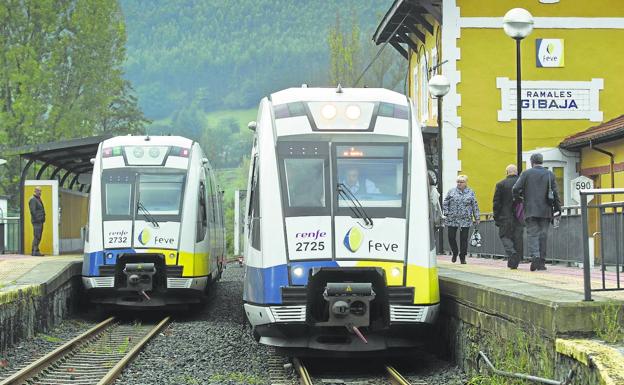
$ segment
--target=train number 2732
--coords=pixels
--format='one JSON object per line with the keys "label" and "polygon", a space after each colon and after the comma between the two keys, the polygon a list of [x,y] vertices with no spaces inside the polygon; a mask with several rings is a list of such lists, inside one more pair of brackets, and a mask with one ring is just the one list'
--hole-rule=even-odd
{"label": "train number 2732", "polygon": [[296,251],[321,251],[325,249],[325,245],[323,241],[314,241],[310,242],[297,242],[296,245]]}
{"label": "train number 2732", "polygon": [[124,243],[128,242],[127,241],[127,237],[123,236],[116,236],[112,237],[109,237],[109,244]]}

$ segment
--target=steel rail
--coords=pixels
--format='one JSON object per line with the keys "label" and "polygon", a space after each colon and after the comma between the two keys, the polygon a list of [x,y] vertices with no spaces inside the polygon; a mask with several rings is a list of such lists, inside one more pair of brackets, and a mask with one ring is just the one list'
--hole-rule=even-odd
{"label": "steel rail", "polygon": [[313,384],[310,376],[307,370],[303,364],[298,358],[294,357],[293,359],[293,363],[296,371],[299,375],[301,385],[311,385]]}
{"label": "steel rail", "polygon": [[483,351],[479,351],[477,358],[477,367],[479,370],[479,361],[482,359],[487,365],[492,372],[496,374],[501,376],[513,378],[517,378],[550,385],[569,385],[574,377],[575,373],[574,368],[569,371],[567,376],[563,380],[559,381],[535,376],[521,373],[514,373],[496,369],[489,359]]}
{"label": "steel rail", "polygon": [[147,334],[113,367],[96,385],[107,385],[113,383],[114,381],[123,370],[128,363],[140,352],[145,344],[169,322],[171,316],[167,316],[161,321]]}
{"label": "steel rail", "polygon": [[0,385],[10,385],[24,383],[26,380],[35,376],[47,367],[53,362],[70,352],[79,345],[85,342],[90,338],[95,336],[114,321],[114,317],[110,317],[84,333],[78,336],[37,360],[0,382]]}
{"label": "steel rail", "polygon": [[384,367],[390,378],[390,380],[399,385],[411,385],[410,382],[405,379],[394,367],[388,365]]}

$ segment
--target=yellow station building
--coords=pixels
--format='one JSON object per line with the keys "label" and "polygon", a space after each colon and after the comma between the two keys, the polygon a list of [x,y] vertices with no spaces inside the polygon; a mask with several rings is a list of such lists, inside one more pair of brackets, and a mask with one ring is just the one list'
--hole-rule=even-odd
{"label": "yellow station building", "polygon": [[[559,146],[566,138],[623,115],[624,108],[624,0],[395,0],[377,28],[374,38],[377,44],[390,44],[409,61],[409,96],[417,102],[417,112],[429,140],[428,149],[432,163],[436,165],[437,101],[428,94],[427,83],[431,76],[440,73],[450,80],[450,91],[443,99],[442,117],[444,190],[454,187],[456,174],[469,175],[469,185],[475,190],[483,212],[491,211],[495,183],[503,178],[506,165],[516,163],[516,43],[503,32],[503,15],[512,8],[521,7],[529,11],[534,19],[534,30],[521,43],[522,90],[523,158],[527,162],[531,153],[538,151],[544,154],[544,165],[555,172],[564,205],[576,205],[572,198],[572,180],[581,175],[582,169],[599,166],[583,165],[584,161],[609,165],[609,157],[579,147]],[[616,166],[615,179],[624,185],[624,169]],[[593,174],[597,186],[606,187],[603,174]],[[624,154],[619,152],[617,158],[620,163]]]}

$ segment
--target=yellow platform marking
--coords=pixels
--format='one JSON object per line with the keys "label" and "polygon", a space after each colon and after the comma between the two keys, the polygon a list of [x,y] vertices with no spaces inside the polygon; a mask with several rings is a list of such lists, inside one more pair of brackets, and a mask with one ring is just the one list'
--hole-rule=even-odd
{"label": "yellow platform marking", "polygon": [[607,385],[613,385],[624,384],[624,356],[616,349],[596,340],[576,339],[564,339],[558,338],[556,341],[556,351],[561,354],[568,356],[580,362],[589,367],[595,367],[598,372],[602,384]]}

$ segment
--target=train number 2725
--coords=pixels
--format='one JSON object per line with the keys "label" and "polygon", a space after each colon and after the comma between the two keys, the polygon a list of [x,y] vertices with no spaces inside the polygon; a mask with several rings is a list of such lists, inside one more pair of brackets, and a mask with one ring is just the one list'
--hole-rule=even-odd
{"label": "train number 2725", "polygon": [[311,242],[297,242],[295,246],[296,246],[296,251],[321,251],[325,249],[325,245],[323,241],[313,241]]}

